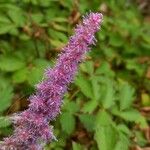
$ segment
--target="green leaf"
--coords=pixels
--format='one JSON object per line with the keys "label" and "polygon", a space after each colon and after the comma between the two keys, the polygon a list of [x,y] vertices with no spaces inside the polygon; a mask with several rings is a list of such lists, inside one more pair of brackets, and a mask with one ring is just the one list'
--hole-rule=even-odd
{"label": "green leaf", "polygon": [[111,69],[109,63],[107,62],[103,62],[100,66],[100,67],[96,69],[95,74],[98,75],[104,75],[110,77],[114,77],[115,74],[114,73]]}
{"label": "green leaf", "polygon": [[118,134],[114,128],[110,125],[106,125],[108,126],[100,126],[96,129],[94,137],[96,141],[98,146],[98,150],[112,150],[114,149],[118,139]]}
{"label": "green leaf", "polygon": [[72,143],[73,150],[83,150],[83,145],[82,147],[79,143],[73,142]]}
{"label": "green leaf", "polygon": [[14,83],[22,83],[28,79],[29,72],[27,68],[22,68],[24,69],[21,69],[15,72],[12,77]]}
{"label": "green leaf", "polygon": [[22,68],[25,66],[25,63],[21,60],[19,58],[7,56],[8,57],[4,56],[2,57],[1,55],[0,62],[0,69],[4,71],[11,72],[13,72]]}
{"label": "green leaf", "polygon": [[64,109],[70,113],[73,114],[77,112],[78,110],[79,112],[79,107],[75,102],[71,101],[70,103],[70,101],[64,105]]}
{"label": "green leaf", "polygon": [[3,23],[10,24],[11,23],[10,19],[6,16],[2,14],[0,14],[0,23],[3,24]]}
{"label": "green leaf", "polygon": [[57,47],[63,47],[64,45],[64,43],[60,41],[57,39],[58,40],[50,39],[50,42],[52,46]]}
{"label": "green leaf", "polygon": [[31,70],[30,72],[31,76],[28,76],[28,80],[29,84],[33,86],[39,82],[41,80],[42,80],[43,75],[44,71],[44,69],[48,67],[49,65],[50,67],[50,63],[47,61],[43,59],[37,59],[33,62],[34,66]]}
{"label": "green leaf", "polygon": [[99,150],[110,150],[114,149],[118,139],[118,131],[116,130],[113,122],[110,115],[104,110],[103,110],[99,112],[96,117],[95,130],[94,137],[97,143],[98,147]]}
{"label": "green leaf", "polygon": [[[0,131],[1,135],[8,136],[13,133],[13,129],[11,127],[7,126],[8,127],[0,128]],[[0,143],[1,145],[1,141]]]}
{"label": "green leaf", "polygon": [[48,30],[50,36],[51,36],[52,39],[59,40],[61,42],[62,42],[66,43],[68,40],[67,36],[65,36],[67,35],[62,32],[61,32],[51,29]]}
{"label": "green leaf", "polygon": [[107,31],[104,29],[102,30],[100,31],[102,32],[98,32],[98,36],[101,41],[104,41],[105,40]]}
{"label": "green leaf", "polygon": [[60,120],[61,126],[63,131],[67,133],[69,135],[74,131],[75,127],[75,119],[73,115],[67,112],[65,112],[60,116]]}
{"label": "green leaf", "polygon": [[141,115],[138,111],[134,109],[129,109],[131,110],[128,110],[120,112],[120,117],[121,117],[126,120],[128,121],[132,121],[136,122],[137,121],[140,116],[141,118]]}
{"label": "green leaf", "polygon": [[1,25],[0,23],[0,34],[4,34],[8,33],[12,30],[16,28],[15,25],[11,24],[2,23]]}
{"label": "green leaf", "polygon": [[15,26],[11,21],[6,15],[0,14],[0,34],[5,34],[9,32],[15,28],[17,28]]}
{"label": "green leaf", "polygon": [[93,131],[95,127],[95,116],[88,114],[83,114],[79,115],[79,118],[81,122],[87,130],[88,131]]}
{"label": "green leaf", "polygon": [[102,88],[103,88],[101,92],[102,92],[103,95],[102,95],[101,99],[103,107],[107,109],[114,105],[115,99],[116,101],[115,96],[115,92],[114,85],[112,80],[106,79],[104,83],[102,84]]}
{"label": "green leaf", "polygon": [[117,33],[112,33],[114,34],[110,34],[110,37],[109,44],[116,47],[119,47],[123,45],[123,40],[121,36]]}
{"label": "green leaf", "polygon": [[49,7],[50,6],[52,1],[47,0],[43,1],[44,0],[40,0],[37,2],[41,5],[39,6],[45,7]]}
{"label": "green leaf", "polygon": [[94,73],[94,63],[92,61],[88,61],[86,62],[81,64],[80,66],[81,70],[91,75]]}
{"label": "green leaf", "polygon": [[130,145],[129,139],[130,141],[129,137],[128,137],[125,135],[121,133],[119,133],[119,137],[116,145],[114,149],[115,150],[129,150],[129,143]]}
{"label": "green leaf", "polygon": [[101,112],[100,110],[96,116],[96,127],[97,125],[100,126],[98,125],[105,126],[112,124],[112,120],[110,115],[104,110],[101,110]]}
{"label": "green leaf", "polygon": [[93,94],[91,84],[89,80],[84,77],[84,76],[80,74],[81,75],[77,77],[75,83],[80,89],[83,94],[89,98],[93,99],[91,98],[93,98]]}
{"label": "green leaf", "polygon": [[99,77],[93,75],[92,77],[91,75],[91,81],[93,93],[93,99],[98,101],[100,98],[102,94],[101,95],[100,86],[98,80]]}
{"label": "green leaf", "polygon": [[119,98],[120,108],[121,110],[128,109],[132,104],[135,99],[134,94],[135,94],[135,90],[132,86],[125,82],[121,82],[119,85]]}
{"label": "green leaf", "polygon": [[18,7],[14,7],[11,9],[9,9],[7,13],[10,18],[16,26],[20,27],[24,27],[23,26],[25,23],[25,17],[21,8],[20,10]]}
{"label": "green leaf", "polygon": [[118,131],[119,131],[127,135],[131,135],[131,132],[128,127],[124,124],[119,124],[117,127]]}
{"label": "green leaf", "polygon": [[1,115],[0,120],[0,128],[2,128],[7,127],[11,125],[11,122],[9,118],[7,117],[2,117]]}
{"label": "green leaf", "polygon": [[112,113],[115,115],[120,117],[125,120],[130,122],[134,122],[140,125],[142,129],[143,128],[149,127],[148,126],[146,119],[145,120],[144,116],[141,115],[140,112],[139,112],[135,109],[131,109],[123,111],[120,111],[116,109],[112,109]]}
{"label": "green leaf", "polygon": [[0,87],[0,112],[2,112],[8,108],[11,104],[11,101],[13,97],[13,89],[10,83],[6,80],[2,78],[0,78],[0,84],[1,82]]}
{"label": "green leaf", "polygon": [[85,103],[82,109],[83,112],[86,113],[91,113],[95,110],[98,105],[98,101],[94,99],[92,100],[91,100]]}
{"label": "green leaf", "polygon": [[34,60],[33,64],[39,68],[41,69],[45,69],[46,67],[50,67],[51,66],[51,62],[50,62],[45,59],[43,59],[39,58],[39,59]]}
{"label": "green leaf", "polygon": [[12,96],[13,98],[12,88],[11,87],[7,87],[7,89],[3,89],[0,93],[0,101],[1,105],[0,106],[0,112],[2,112],[8,108],[11,104]]}
{"label": "green leaf", "polygon": [[56,30],[64,32],[67,32],[67,28],[59,24],[55,23],[53,23],[52,27]]}
{"label": "green leaf", "polygon": [[56,17],[51,20],[55,22],[60,22],[60,23],[64,22],[68,22],[67,18],[64,18],[60,16],[61,17]]}
{"label": "green leaf", "polygon": [[143,75],[145,70],[145,66],[141,64],[139,64],[137,60],[133,59],[131,60],[127,60],[126,63],[126,67],[128,70],[132,70],[136,72],[139,76],[142,76]]}
{"label": "green leaf", "polygon": [[28,76],[28,81],[31,86],[33,86],[42,80],[43,72],[44,74],[44,69],[38,68],[37,66],[33,68],[32,69],[30,72],[31,76]]}
{"label": "green leaf", "polygon": [[143,147],[147,145],[148,143],[148,142],[145,138],[145,137],[141,131],[137,131],[136,130],[135,135],[137,142],[137,144]]}
{"label": "green leaf", "polygon": [[34,23],[40,24],[38,23],[42,22],[43,18],[44,18],[43,14],[39,13],[34,13],[36,14],[32,14],[31,17]]}
{"label": "green leaf", "polygon": [[150,95],[146,93],[142,93],[141,96],[142,105],[145,106],[150,106]]}

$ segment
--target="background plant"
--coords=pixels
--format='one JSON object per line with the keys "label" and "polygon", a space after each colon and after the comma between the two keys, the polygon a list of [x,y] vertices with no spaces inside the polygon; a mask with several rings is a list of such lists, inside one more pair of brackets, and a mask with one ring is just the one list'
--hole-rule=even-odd
{"label": "background plant", "polygon": [[48,66],[52,66],[59,51],[66,43],[69,36],[72,32],[75,24],[79,21],[80,16],[90,10],[103,12],[104,16],[104,20],[101,32],[97,34],[98,41],[97,45],[94,49],[87,57],[85,63],[80,66],[80,72],[77,77],[74,84],[69,87],[69,93],[66,94],[62,114],[54,123],[56,129],[55,134],[59,142],[54,142],[48,145],[46,149],[54,149],[58,150],[65,149],[81,150],[83,149],[98,150],[121,150],[119,149],[127,150],[133,147],[149,147],[149,137],[148,133],[149,129],[150,85],[150,42],[148,5],[142,9],[142,2],[128,1],[124,0],[120,1],[114,0],[94,0],[91,2],[87,0],[74,1],[68,0],[69,1],[60,0],[56,1],[48,0],[24,0],[20,1],[16,0],[1,0],[0,3],[0,87],[0,111],[1,115],[0,120],[0,130],[1,138],[11,133],[12,129],[11,125],[7,120],[7,116],[13,113],[27,108],[27,98],[34,90],[34,84],[41,80],[44,68]]}

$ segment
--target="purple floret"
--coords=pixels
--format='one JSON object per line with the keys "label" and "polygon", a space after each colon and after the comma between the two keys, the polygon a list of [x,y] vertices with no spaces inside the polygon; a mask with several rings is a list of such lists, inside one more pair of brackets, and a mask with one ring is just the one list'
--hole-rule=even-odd
{"label": "purple floret", "polygon": [[56,65],[52,69],[50,68],[46,69],[44,76],[44,80],[36,85],[36,93],[29,97],[30,104],[28,109],[24,111],[19,114],[15,114],[11,118],[14,124],[15,129],[13,134],[9,137],[4,139],[4,140],[0,145],[0,150],[42,150],[45,144],[56,138],[54,137],[52,130],[52,126],[49,125],[49,122],[55,119],[58,114],[60,113],[60,109],[63,102],[62,99],[64,94],[67,90],[68,84],[72,82],[77,71],[78,65],[82,60],[86,52],[90,50],[89,46],[93,44],[94,45],[96,41],[94,34],[99,30],[102,19],[102,14],[98,13],[91,13],[83,18],[83,23],[78,25],[75,30],[75,35],[71,36],[71,37],[67,45],[63,48],[61,53],[58,58]]}

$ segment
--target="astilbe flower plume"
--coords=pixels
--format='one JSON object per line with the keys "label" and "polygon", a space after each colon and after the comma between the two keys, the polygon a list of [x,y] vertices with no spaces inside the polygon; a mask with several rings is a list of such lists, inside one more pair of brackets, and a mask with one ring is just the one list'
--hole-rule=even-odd
{"label": "astilbe flower plume", "polygon": [[89,13],[89,15],[83,17],[83,23],[78,25],[75,30],[75,34],[72,36],[67,44],[63,49],[57,60],[56,65],[52,69],[50,68],[46,69],[43,81],[36,85],[36,90],[35,94],[29,97],[30,103],[28,109],[18,114],[14,114],[11,118],[13,122],[14,126],[14,133],[10,137],[4,138],[0,145],[0,150],[42,150],[45,144],[55,138],[52,131],[52,126],[49,126],[49,122],[55,119],[60,112],[60,108],[63,102],[62,99],[64,94],[67,90],[67,87],[70,82],[72,82],[76,72],[77,72],[78,66],[86,52],[90,50],[89,45],[95,44],[96,40],[94,34],[99,30],[102,19],[102,13]]}

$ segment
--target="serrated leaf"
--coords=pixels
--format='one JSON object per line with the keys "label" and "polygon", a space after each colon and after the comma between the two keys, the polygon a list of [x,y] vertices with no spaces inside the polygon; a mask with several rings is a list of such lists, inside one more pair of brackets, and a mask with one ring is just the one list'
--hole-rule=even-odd
{"label": "serrated leaf", "polygon": [[114,149],[115,150],[128,150],[129,148],[129,143],[130,145],[129,139],[130,141],[129,137],[128,137],[125,135],[121,133],[120,132],[119,137],[117,143]]}
{"label": "serrated leaf", "polygon": [[50,39],[50,42],[52,46],[57,47],[63,47],[64,45],[64,43],[58,40]]}
{"label": "serrated leaf", "polygon": [[62,22],[60,23],[64,22],[67,22],[68,21],[67,18],[60,17],[56,17],[52,19],[53,21],[58,22]]}
{"label": "serrated leaf", "polygon": [[89,98],[93,99],[91,98],[93,98],[93,94],[91,84],[89,80],[84,77],[84,76],[80,74],[81,75],[76,78],[75,83],[80,89],[83,94]]}
{"label": "serrated leaf", "polygon": [[67,28],[61,25],[54,23],[53,23],[52,27],[56,30],[60,31],[67,32]]}
{"label": "serrated leaf", "polygon": [[65,104],[64,109],[68,111],[68,112],[73,114],[77,112],[79,110],[79,106],[74,102],[67,102],[69,103]]}
{"label": "serrated leaf", "polygon": [[79,118],[81,122],[87,130],[88,131],[93,131],[95,127],[95,116],[88,114],[83,114],[79,116]]}
{"label": "serrated leaf", "polygon": [[98,101],[93,99],[94,100],[91,100],[85,103],[82,109],[83,112],[86,113],[92,113],[98,105]]}
{"label": "serrated leaf", "polygon": [[62,32],[61,32],[51,29],[48,30],[50,36],[51,36],[52,39],[59,40],[61,42],[62,42],[66,43],[68,40],[67,36],[65,36],[67,35]]}
{"label": "serrated leaf", "polygon": [[121,117],[126,120],[128,121],[132,121],[136,122],[137,121],[140,116],[141,118],[141,115],[138,111],[134,109],[129,109],[131,110],[128,110],[120,112],[120,117]]}
{"label": "serrated leaf", "polygon": [[145,106],[150,106],[150,95],[146,93],[142,93],[141,96],[142,105]]}
{"label": "serrated leaf", "polygon": [[1,128],[0,131],[1,135],[8,136],[11,134],[12,134],[13,130],[11,127],[3,127],[5,128]]}
{"label": "serrated leaf", "polygon": [[8,12],[7,13],[10,18],[17,27],[23,27],[23,26],[25,23],[25,19],[22,9],[20,9],[17,7],[13,7],[12,9],[8,10]]}
{"label": "serrated leaf", "polygon": [[11,104],[11,101],[13,97],[13,91],[12,93],[13,89],[11,86],[7,85],[5,86],[7,87],[1,88],[0,89],[0,112],[2,112],[8,108]]}
{"label": "serrated leaf", "polygon": [[98,146],[98,150],[112,150],[114,149],[118,139],[118,134],[114,128],[110,125],[106,125],[108,126],[99,126],[95,132],[95,133],[94,137],[96,141]]}
{"label": "serrated leaf", "polygon": [[13,82],[17,83],[21,83],[27,80],[29,72],[27,68],[22,68],[24,69],[21,69],[15,72],[12,77],[13,81]]}
{"label": "serrated leaf", "polygon": [[34,86],[36,84],[41,80],[42,80],[43,75],[44,71],[44,69],[48,67],[49,65],[50,67],[50,63],[47,61],[43,59],[36,59],[33,63],[35,66],[31,69],[30,74],[32,74],[32,76],[28,76],[28,79],[27,79],[30,85]]}
{"label": "serrated leaf", "polygon": [[13,72],[22,68],[25,66],[25,63],[21,60],[20,59],[15,57],[5,56],[4,58],[4,56],[0,58],[0,69],[4,71],[11,72]]}
{"label": "serrated leaf", "polygon": [[147,141],[148,142],[145,138],[145,137],[141,131],[137,131],[136,130],[135,135],[138,145],[142,146],[142,147],[146,145],[147,143],[148,145]]}
{"label": "serrated leaf", "polygon": [[141,64],[139,64],[137,60],[133,59],[131,60],[127,60],[126,63],[126,68],[129,70],[133,70],[140,76],[142,76],[145,70],[145,67]]}
{"label": "serrated leaf", "polygon": [[123,45],[123,40],[121,36],[117,33],[112,33],[114,34],[110,34],[110,37],[109,44],[116,47],[119,47]]}
{"label": "serrated leaf", "polygon": [[8,126],[11,125],[11,122],[9,118],[7,117],[2,117],[1,115],[0,120],[0,128],[3,128]]}
{"label": "serrated leaf", "polygon": [[36,13],[31,15],[32,21],[39,24],[41,21],[42,23],[42,21],[44,17],[42,13]]}
{"label": "serrated leaf", "polygon": [[44,59],[39,59],[41,58],[34,60],[33,64],[39,68],[42,69],[44,69],[51,66],[51,63],[48,61]]}
{"label": "serrated leaf", "polygon": [[104,126],[112,124],[112,120],[110,115],[104,110],[103,110],[99,112],[98,113],[96,116],[96,126],[100,126],[98,125]]}
{"label": "serrated leaf", "polygon": [[80,66],[81,70],[91,75],[94,73],[94,63],[92,61],[88,61],[86,62],[81,64]]}
{"label": "serrated leaf", "polygon": [[103,90],[102,93],[103,91],[102,95],[103,94],[101,98],[101,100],[103,107],[107,109],[114,105],[115,99],[116,101],[115,96],[115,91],[113,83],[113,81],[111,80],[106,79],[104,83],[102,85]]}
{"label": "serrated leaf", "polygon": [[95,74],[98,75],[105,75],[110,77],[114,77],[115,74],[114,73],[111,69],[109,63],[107,62],[103,62],[100,66],[100,67],[96,69]]}
{"label": "serrated leaf", "polygon": [[44,0],[39,0],[38,2],[40,6],[45,7],[49,7],[50,6],[52,1],[47,0],[43,1]]}
{"label": "serrated leaf", "polygon": [[114,115],[118,116],[127,121],[134,122],[138,124],[143,128],[146,128],[148,125],[146,119],[145,120],[144,116],[141,115],[140,112],[139,112],[135,109],[131,109],[123,111],[120,111],[116,109],[113,109],[112,112]]}
{"label": "serrated leaf", "polygon": [[119,124],[117,127],[118,130],[123,133],[127,135],[130,135],[131,133],[128,127],[124,124]]}
{"label": "serrated leaf", "polygon": [[0,14],[0,23],[3,24],[3,23],[10,24],[11,22],[9,18],[7,16]]}
{"label": "serrated leaf", "polygon": [[0,34],[4,34],[8,33],[12,30],[16,28],[15,25],[11,24],[3,23],[4,24],[0,24]]}
{"label": "serrated leaf", "polygon": [[120,108],[121,110],[128,109],[132,104],[135,99],[134,97],[135,91],[135,89],[127,83],[126,82],[122,82],[121,84],[120,82],[119,89],[119,98]]}
{"label": "serrated leaf", "polygon": [[79,143],[73,142],[72,141],[72,146],[73,150],[83,150],[83,145],[82,147]]}
{"label": "serrated leaf", "polygon": [[73,115],[67,112],[65,112],[60,116],[60,120],[61,126],[63,131],[67,133],[69,135],[74,131],[75,127],[75,119]]}
{"label": "serrated leaf", "polygon": [[33,70],[30,71],[30,74],[33,76],[28,76],[28,80],[29,84],[33,86],[42,80],[43,72],[44,74],[44,69],[38,68],[39,67],[35,67],[31,69]]}
{"label": "serrated leaf", "polygon": [[93,99],[95,100],[99,100],[102,94],[101,95],[100,86],[98,80],[99,77],[95,76],[91,76],[91,81],[93,93]]}

